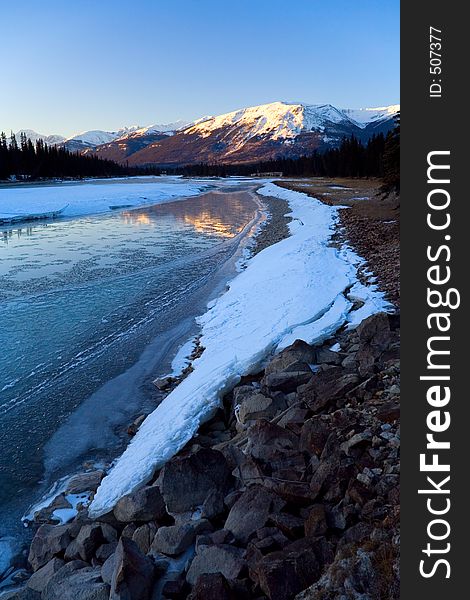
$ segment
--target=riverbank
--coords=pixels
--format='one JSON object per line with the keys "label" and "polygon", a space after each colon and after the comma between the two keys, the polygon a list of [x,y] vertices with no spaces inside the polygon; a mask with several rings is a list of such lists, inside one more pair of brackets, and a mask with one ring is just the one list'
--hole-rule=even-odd
{"label": "riverbank", "polygon": [[[119,500],[114,510],[91,521],[84,505],[71,523],[61,526],[43,525],[36,534],[28,560],[37,573],[27,583],[30,596],[49,600],[76,596],[78,592],[87,598],[116,598],[266,598],[287,600],[311,585],[315,586],[301,598],[336,597],[347,588],[354,598],[393,598],[397,575],[397,493],[399,432],[398,409],[399,377],[397,319],[383,314],[369,318],[355,329],[349,329],[346,318],[312,345],[297,341],[277,353],[264,367],[243,377],[223,398],[223,408],[198,429],[181,451],[138,490]],[[73,488],[78,493],[96,490],[104,473],[93,473]],[[375,590],[365,597],[364,584]],[[361,310],[356,294],[356,313]],[[134,422],[133,433],[142,425]],[[301,220],[294,210],[294,220]]]}

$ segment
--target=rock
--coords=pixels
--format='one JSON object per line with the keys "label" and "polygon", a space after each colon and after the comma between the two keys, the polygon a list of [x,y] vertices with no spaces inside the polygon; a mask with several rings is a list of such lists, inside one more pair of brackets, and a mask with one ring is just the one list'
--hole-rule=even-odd
{"label": "rock", "polygon": [[202,517],[211,520],[221,515],[225,510],[224,498],[224,494],[219,490],[212,490],[209,494],[205,500],[202,507]]}
{"label": "rock", "polygon": [[370,431],[364,431],[354,435],[348,440],[341,444],[341,449],[349,456],[350,449],[357,447],[363,447],[372,443],[372,435]]}
{"label": "rock", "polygon": [[140,550],[143,554],[147,554],[151,546],[154,539],[157,528],[154,523],[146,523],[136,529],[131,539],[136,543]]}
{"label": "rock", "polygon": [[29,552],[28,561],[34,571],[36,571],[47,563],[55,556],[62,556],[65,550],[72,540],[71,535],[71,525],[62,525],[58,526],[54,525],[44,524],[37,531],[32,541]]}
{"label": "rock", "polygon": [[166,517],[166,513],[165,504],[160,489],[156,486],[145,486],[135,492],[125,496],[119,500],[114,509],[114,515],[118,521],[126,523],[137,522],[160,521]]}
{"label": "rock", "polygon": [[100,470],[77,474],[70,479],[67,485],[66,494],[80,494],[84,492],[95,492],[104,476],[104,472]]}
{"label": "rock", "polygon": [[195,585],[199,577],[204,574],[211,573],[221,573],[226,579],[236,579],[242,572],[246,564],[243,558],[244,551],[242,549],[227,545],[214,545],[210,546],[202,546],[200,550],[193,560],[187,574],[187,580],[191,585]]}
{"label": "rock", "polygon": [[76,538],[70,543],[65,552],[65,556],[66,560],[80,559],[86,562],[90,562],[93,556],[95,551],[102,543],[106,541],[103,535],[103,532],[99,523],[90,523],[82,526]]}
{"label": "rock", "polygon": [[83,567],[84,563],[81,561],[73,561],[68,563],[56,572],[47,583],[42,593],[42,600],[109,600],[109,586],[101,580],[100,570],[92,568],[88,566]]}
{"label": "rock", "polygon": [[307,384],[299,389],[299,400],[304,401],[310,408],[314,412],[318,412],[328,405],[344,399],[345,395],[357,385],[360,381],[359,377],[353,373],[346,373],[342,367],[332,367],[327,370],[316,373]]}
{"label": "rock", "polygon": [[187,600],[237,600],[237,599],[225,577],[220,573],[205,573],[199,576],[193,589]]}
{"label": "rock", "polygon": [[298,453],[298,437],[293,433],[271,422],[262,419],[257,421],[248,429],[248,444],[245,453],[250,454],[253,458],[269,462],[286,455],[292,455]]}
{"label": "rock", "polygon": [[320,574],[320,570],[318,562],[315,556],[311,550],[306,550],[299,552],[276,552],[269,554],[261,559],[257,564],[255,569],[259,584],[263,592],[267,595],[270,600],[290,600],[298,593],[316,581]]}
{"label": "rock", "polygon": [[228,515],[224,528],[232,533],[237,541],[244,543],[248,542],[251,536],[259,529],[265,526],[270,514],[277,512],[283,507],[284,503],[278,496],[261,486],[252,486],[241,496],[233,506]]}
{"label": "rock", "polygon": [[391,400],[383,403],[378,409],[376,415],[379,420],[385,423],[393,423],[400,418],[400,407],[399,403],[393,400]]}
{"label": "rock", "polygon": [[153,586],[154,570],[154,566],[150,558],[141,553],[138,547],[133,541],[126,538],[121,538],[114,556],[114,569],[111,581],[111,590],[109,596],[109,600],[148,600]]}
{"label": "rock", "polygon": [[108,557],[102,566],[100,571],[103,581],[110,585],[111,585],[112,577],[114,572],[115,562],[115,555],[114,553]]}
{"label": "rock", "polygon": [[159,390],[164,391],[168,389],[175,381],[175,380],[172,376],[168,376],[166,377],[158,378],[153,381],[153,383]]}
{"label": "rock", "polygon": [[317,364],[327,364],[336,365],[340,364],[342,360],[342,356],[337,352],[336,352],[324,347],[316,350],[316,360]]}
{"label": "rock", "polygon": [[115,551],[117,546],[117,542],[113,542],[111,543],[107,543],[100,546],[96,551],[95,555],[97,559],[100,563],[104,563]]}
{"label": "rock", "polygon": [[314,348],[301,340],[296,340],[292,345],[286,348],[281,352],[273,357],[267,365],[265,369],[265,374],[268,375],[272,373],[285,371],[300,370],[298,364],[308,365],[316,362],[316,352]]}
{"label": "rock", "polygon": [[238,404],[237,417],[238,422],[243,425],[261,418],[271,419],[280,410],[286,407],[285,403],[277,402],[271,398],[260,393],[256,390],[253,389],[253,393],[247,394],[240,404]]}
{"label": "rock", "polygon": [[328,418],[322,415],[316,415],[304,423],[304,424],[301,430],[299,445],[301,450],[309,453],[313,453],[320,457],[331,430],[331,425]]}
{"label": "rock", "polygon": [[310,510],[307,518],[305,522],[305,534],[308,538],[308,536],[321,536],[325,534],[327,530],[327,526],[324,506],[320,504],[315,504],[317,505],[312,506]]}
{"label": "rock", "polygon": [[33,574],[27,582],[26,587],[31,589],[37,592],[42,593],[47,583],[52,576],[65,564],[63,560],[58,558],[53,558],[47,563]]}
{"label": "rock", "polygon": [[171,600],[182,600],[187,597],[185,592],[186,584],[185,580],[181,578],[166,581],[162,589],[162,596]]}
{"label": "rock", "polygon": [[190,522],[184,524],[165,527],[160,527],[157,531],[152,544],[152,553],[162,553],[171,556],[175,556],[182,553],[194,542],[196,535],[212,532],[212,527],[207,519],[202,519],[198,521]]}
{"label": "rock", "polygon": [[188,511],[204,503],[209,494],[217,490],[225,495],[229,490],[232,480],[231,471],[223,454],[217,450],[209,449],[200,449],[194,454],[183,457],[176,457],[163,467],[159,480],[162,494],[169,512],[183,512]]}
{"label": "rock", "polygon": [[136,418],[129,426],[127,430],[128,435],[133,436],[135,436],[140,427],[146,418],[148,416],[144,414]]}
{"label": "rock", "polygon": [[312,371],[306,364],[305,366],[307,370],[303,371],[292,371],[276,372],[265,376],[262,381],[263,388],[265,388],[270,391],[280,391],[287,393],[295,391],[298,387],[298,386],[306,384],[312,376]]}
{"label": "rock", "polygon": [[360,348],[356,355],[356,359],[358,362],[358,369],[361,376],[365,376],[371,374],[375,371],[375,365],[380,357],[390,346],[392,342],[392,337],[388,315],[384,313],[377,313],[364,320],[357,328],[357,333],[359,337]]}
{"label": "rock", "polygon": [[269,522],[276,526],[281,532],[290,538],[294,538],[298,537],[303,534],[304,530],[304,519],[290,514],[281,512],[276,514],[270,515]]}

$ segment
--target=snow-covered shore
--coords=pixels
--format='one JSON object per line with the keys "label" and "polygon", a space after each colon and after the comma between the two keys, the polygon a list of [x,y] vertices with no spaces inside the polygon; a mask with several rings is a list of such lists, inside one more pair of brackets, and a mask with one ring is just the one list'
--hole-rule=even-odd
{"label": "snow-covered shore", "polygon": [[172,201],[176,199],[196,196],[208,189],[209,183],[200,181],[190,181],[175,177],[167,177],[160,180],[141,178],[106,180],[82,183],[72,183],[49,185],[6,187],[0,188],[0,219],[15,216],[48,213],[64,209],[60,216],[72,217],[109,212],[114,207],[136,208],[140,206],[158,204]]}
{"label": "snow-covered shore", "polygon": [[[362,260],[347,247],[339,251],[328,244],[337,220],[337,208],[326,205],[302,193],[286,190],[269,183],[259,190],[260,194],[287,200],[291,209],[290,237],[264,250],[249,261],[246,269],[231,282],[229,290],[214,302],[200,319],[202,333],[201,344],[206,350],[193,364],[194,371],[176,388],[165,399],[144,422],[139,431],[100,486],[90,508],[90,516],[96,517],[109,511],[123,495],[131,492],[149,480],[156,469],[165,463],[191,439],[201,423],[208,419],[219,405],[223,394],[237,383],[241,376],[257,370],[270,354],[299,338],[311,343],[324,339],[347,322],[355,324],[369,314],[390,308],[382,294],[375,289],[358,283],[357,270]],[[358,316],[352,310],[356,298],[365,302]]]}

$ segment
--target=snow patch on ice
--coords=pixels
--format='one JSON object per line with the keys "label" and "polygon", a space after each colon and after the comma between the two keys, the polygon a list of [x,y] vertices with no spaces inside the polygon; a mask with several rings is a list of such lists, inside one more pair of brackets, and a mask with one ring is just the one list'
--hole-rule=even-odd
{"label": "snow patch on ice", "polygon": [[120,206],[124,205],[133,208],[173,201],[179,198],[198,196],[210,186],[207,182],[190,183],[181,179],[168,177],[160,181],[139,181],[129,180],[125,181],[82,183],[68,184],[53,186],[36,186],[5,188],[0,188],[0,218],[15,215],[27,215],[45,213],[60,210],[66,207],[61,216],[71,217],[110,212],[112,206]]}

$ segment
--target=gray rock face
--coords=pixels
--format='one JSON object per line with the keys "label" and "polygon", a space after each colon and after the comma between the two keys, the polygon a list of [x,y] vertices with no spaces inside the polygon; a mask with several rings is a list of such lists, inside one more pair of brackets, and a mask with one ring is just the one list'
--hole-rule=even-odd
{"label": "gray rock face", "polygon": [[152,546],[152,551],[165,554],[171,556],[176,556],[186,550],[194,541],[197,535],[205,533],[210,533],[213,529],[209,521],[205,519],[167,527],[160,527],[156,533]]}
{"label": "gray rock face", "polygon": [[100,569],[94,569],[88,566],[84,567],[82,561],[72,561],[58,570],[48,582],[42,593],[42,600],[109,600],[109,586],[101,580]]}
{"label": "gray rock face", "polygon": [[43,591],[46,585],[49,580],[59,569],[63,567],[65,563],[62,559],[57,558],[53,558],[47,563],[42,567],[35,572],[28,581],[26,585],[29,588],[40,593]]}
{"label": "gray rock face", "polygon": [[284,504],[282,500],[274,494],[262,486],[252,486],[249,490],[244,493],[237,501],[231,509],[225,524],[224,528],[232,533],[237,541],[245,543],[249,541],[250,537],[259,529],[265,526],[270,514],[279,510]]}
{"label": "gray rock face", "polygon": [[305,384],[309,381],[312,375],[311,369],[306,365],[296,365],[296,368],[303,367],[303,370],[277,372],[266,375],[262,382],[265,387],[272,392],[276,391],[280,391],[287,393],[295,391],[298,386]]}
{"label": "gray rock face", "polygon": [[201,575],[211,573],[220,573],[227,579],[235,579],[239,576],[246,564],[243,558],[243,550],[232,546],[222,545],[214,545],[210,546],[202,546],[192,562],[187,575],[187,580],[191,585],[195,584]]}
{"label": "gray rock face", "polygon": [[153,585],[154,573],[155,569],[151,559],[141,553],[138,547],[133,541],[126,538],[121,538],[114,556],[114,568],[111,580],[111,590],[109,596],[109,600],[149,600]]}
{"label": "gray rock face", "polygon": [[72,540],[71,533],[71,526],[67,525],[58,526],[46,524],[38,528],[31,544],[28,561],[34,571],[36,571],[50,561],[53,557],[62,555]]}
{"label": "gray rock face", "polygon": [[173,460],[163,468],[160,478],[160,486],[168,511],[177,513],[188,511],[204,503],[208,495],[215,490],[225,493],[229,490],[231,479],[231,471],[222,452],[210,449],[202,449],[194,454]]}
{"label": "gray rock face", "polygon": [[166,515],[165,504],[160,489],[156,486],[146,486],[135,492],[125,496],[119,500],[114,509],[114,514],[117,520],[123,523],[157,521],[162,520]]}

